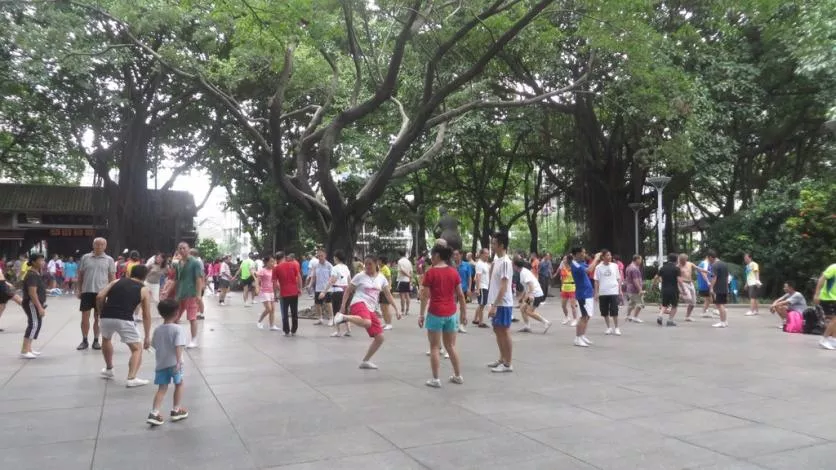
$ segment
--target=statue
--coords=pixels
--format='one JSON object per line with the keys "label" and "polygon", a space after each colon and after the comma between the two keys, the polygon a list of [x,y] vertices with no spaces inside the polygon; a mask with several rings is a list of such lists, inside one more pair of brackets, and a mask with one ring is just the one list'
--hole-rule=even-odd
{"label": "statue", "polygon": [[448,214],[447,208],[441,207],[439,210],[441,216],[435,228],[434,233],[437,239],[441,239],[445,241],[447,246],[455,250],[460,250],[462,242],[458,227],[459,223],[457,219]]}

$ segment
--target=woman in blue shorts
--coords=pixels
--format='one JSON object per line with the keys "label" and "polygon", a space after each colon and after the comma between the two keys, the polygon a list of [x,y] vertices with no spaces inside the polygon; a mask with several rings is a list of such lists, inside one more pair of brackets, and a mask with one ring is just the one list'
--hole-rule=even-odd
{"label": "woman in blue shorts", "polygon": [[458,353],[455,348],[456,336],[459,323],[459,315],[456,315],[456,299],[459,303],[459,312],[462,318],[466,318],[466,299],[462,290],[460,277],[456,269],[450,266],[452,249],[446,246],[436,245],[431,252],[432,269],[427,270],[422,280],[421,305],[419,320],[419,328],[426,326],[430,348],[430,361],[433,378],[425,382],[428,387],[441,388],[439,376],[441,342],[447,351],[455,374],[449,378],[450,382],[457,384],[463,384],[463,379],[460,373]]}

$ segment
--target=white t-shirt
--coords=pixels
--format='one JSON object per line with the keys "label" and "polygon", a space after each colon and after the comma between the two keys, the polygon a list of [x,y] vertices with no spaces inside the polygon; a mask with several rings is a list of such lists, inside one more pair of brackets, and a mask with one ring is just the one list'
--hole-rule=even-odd
{"label": "white t-shirt", "polygon": [[374,312],[377,308],[379,297],[383,289],[388,286],[388,282],[384,276],[378,273],[374,278],[364,272],[360,272],[351,280],[351,284],[355,287],[355,291],[351,301],[351,305],[363,302],[370,311]]}
{"label": "white t-shirt", "polygon": [[351,275],[348,267],[344,264],[338,264],[334,265],[331,271],[331,277],[336,279],[332,285],[331,292],[341,292],[345,291],[348,285]]}
{"label": "white t-shirt", "polygon": [[[397,282],[411,282],[412,268],[412,263],[405,256],[399,260],[397,264],[398,270]],[[406,275],[402,274],[406,272]]]}
{"label": "white t-shirt", "polygon": [[490,265],[486,262],[481,260],[476,263],[475,268],[475,275],[480,275],[479,280],[479,289],[488,289],[490,285]]}
{"label": "white t-shirt", "polygon": [[[502,257],[497,256],[492,263],[489,288],[488,303],[500,307],[513,307],[513,296],[511,283],[513,278],[513,265],[510,258],[507,254]],[[502,279],[508,279],[507,286],[503,298],[499,299],[497,297]]]}
{"label": "white t-shirt", "polygon": [[597,266],[594,273],[594,280],[598,282],[598,295],[610,296],[613,295],[619,295],[620,292],[619,287],[621,283],[620,276],[620,272],[617,264],[610,262],[612,263],[606,264],[602,263]]}
{"label": "white t-shirt", "polygon": [[534,289],[531,293],[535,298],[543,297],[544,295],[538,279],[530,270],[526,268],[522,268],[520,272],[520,281],[527,293],[528,293],[530,283],[533,283]]}
{"label": "white t-shirt", "polygon": [[264,266],[264,264],[262,259],[257,259],[256,261],[255,259],[256,271],[260,271]]}
{"label": "white t-shirt", "polygon": [[54,275],[57,271],[58,265],[57,261],[53,259],[48,262],[48,271],[49,273]]}

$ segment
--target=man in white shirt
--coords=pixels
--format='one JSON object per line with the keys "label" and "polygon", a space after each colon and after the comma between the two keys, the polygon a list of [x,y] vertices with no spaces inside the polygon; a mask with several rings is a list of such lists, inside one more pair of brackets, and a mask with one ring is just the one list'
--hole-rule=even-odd
{"label": "man in white shirt", "polygon": [[759,267],[758,263],[754,262],[751,254],[747,253],[743,255],[745,264],[744,271],[746,282],[746,291],[750,301],[750,310],[744,316],[753,316],[759,314],[759,306],[758,297],[761,284],[760,277]]}
{"label": "man in white shirt", "polygon": [[473,324],[481,328],[488,328],[487,324],[483,322],[483,317],[484,309],[488,302],[490,279],[490,273],[491,267],[490,262],[490,254],[488,248],[483,248],[480,252],[478,261],[475,266],[475,275],[474,284],[478,290],[478,305],[473,322]]}
{"label": "man in white shirt", "polygon": [[413,270],[411,261],[407,258],[405,250],[400,253],[401,257],[397,263],[398,274],[396,280],[396,292],[398,292],[400,300],[402,315],[408,315],[409,313],[412,275]]}
{"label": "man in white shirt", "polygon": [[601,250],[601,257],[602,262],[596,266],[594,273],[594,296],[599,306],[600,311],[605,320],[607,328],[606,335],[614,334],[620,336],[621,332],[618,326],[618,311],[619,307],[618,303],[620,291],[621,281],[620,271],[616,263],[612,263],[612,253],[608,250]]}
{"label": "man in white shirt", "polygon": [[549,329],[552,323],[544,318],[536,312],[536,308],[544,301],[546,297],[540,285],[538,278],[526,266],[526,262],[522,259],[517,259],[514,263],[514,269],[519,273],[520,279],[520,283],[523,287],[522,298],[521,313],[523,318],[524,326],[518,331],[522,333],[531,333],[530,319],[532,318],[544,324],[544,335]]}
{"label": "man in white shirt", "polygon": [[497,232],[491,237],[491,248],[496,255],[492,264],[490,273],[489,296],[488,300],[489,308],[489,316],[492,320],[493,327],[500,355],[498,360],[488,365],[494,373],[513,372],[512,361],[512,342],[510,334],[510,328],[513,317],[513,309],[514,303],[511,282],[513,275],[513,265],[511,259],[507,256],[508,237],[507,233]]}

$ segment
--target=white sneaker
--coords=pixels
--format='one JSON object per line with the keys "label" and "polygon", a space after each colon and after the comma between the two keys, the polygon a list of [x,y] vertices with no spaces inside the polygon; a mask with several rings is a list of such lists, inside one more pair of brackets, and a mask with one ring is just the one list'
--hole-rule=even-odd
{"label": "white sneaker", "polygon": [[340,313],[336,313],[334,316],[334,321],[335,325],[338,325],[346,322],[346,319],[344,314]]}
{"label": "white sneaker", "polygon": [[467,331],[463,324],[462,326],[461,323],[458,327],[458,333],[465,334],[467,333]]}
{"label": "white sneaker", "polygon": [[449,356],[448,352],[442,349],[440,352],[442,357],[445,359],[449,359],[450,356]]}
{"label": "white sneaker", "polygon": [[628,315],[627,317],[626,315],[626,321],[628,322],[632,322],[632,317]]}
{"label": "white sneaker", "polygon": [[36,355],[32,352],[29,352],[25,353],[21,353],[19,356],[20,358],[25,359],[34,359],[38,357],[37,355]]}
{"label": "white sneaker", "polygon": [[440,379],[434,378],[435,379],[430,379],[425,382],[426,386],[434,388],[441,388],[441,384]]}
{"label": "white sneaker", "polygon": [[502,373],[513,372],[513,366],[511,365],[499,364],[499,365],[491,369],[492,372],[497,373]]}
{"label": "white sneaker", "polygon": [[461,376],[452,376],[449,378],[449,382],[460,385],[464,383],[463,377]]}
{"label": "white sneaker", "polygon": [[499,360],[492,362],[487,364],[486,366],[489,368],[493,368],[497,367],[503,363]]}
{"label": "white sneaker", "polygon": [[517,331],[520,333],[530,333],[531,331],[530,327],[527,325],[524,326]]}
{"label": "white sneaker", "polygon": [[129,388],[139,387],[147,385],[151,382],[150,381],[145,379],[135,378],[133,379],[128,379],[126,382],[126,387]]}
{"label": "white sneaker", "polygon": [[827,350],[836,350],[836,347],[829,339],[822,337],[820,341],[819,342],[820,347]]}
{"label": "white sneaker", "polygon": [[282,329],[276,325],[274,325],[269,328],[272,331],[281,331]]}
{"label": "white sneaker", "polygon": [[334,337],[340,337],[343,335],[339,332],[334,332],[329,336]]}
{"label": "white sneaker", "polygon": [[712,316],[711,312],[707,311],[706,311],[701,314],[701,318],[712,318]]}
{"label": "white sneaker", "polygon": [[576,336],[574,340],[574,345],[580,347],[589,347],[589,345],[585,342],[584,342],[582,338]]}
{"label": "white sneaker", "polygon": [[609,335],[613,334],[613,329],[611,328],[607,328],[605,332],[605,335]]}
{"label": "white sneaker", "polygon": [[713,328],[727,328],[728,324],[726,322],[722,322],[722,321],[712,325]]}
{"label": "white sneaker", "polygon": [[245,302],[244,305],[245,308],[251,308],[253,304]]}
{"label": "white sneaker", "polygon": [[694,322],[694,319],[691,317],[686,317],[685,320],[685,322]]}
{"label": "white sneaker", "polygon": [[623,335],[622,334],[621,330],[619,328],[615,328],[614,331],[614,335],[619,336]]}
{"label": "white sneaker", "polygon": [[371,362],[367,361],[362,361],[359,367],[360,369],[377,370],[378,366]]}
{"label": "white sneaker", "polygon": [[260,322],[257,323],[257,328],[260,329],[264,329],[264,324]]}
{"label": "white sneaker", "polygon": [[545,320],[543,334],[546,334],[552,325],[552,322],[547,320]]}
{"label": "white sneaker", "polygon": [[392,330],[393,326],[390,324],[385,324],[383,328],[384,331]]}
{"label": "white sneaker", "polygon": [[188,349],[193,349],[198,347],[198,345],[195,341],[190,341],[186,347]]}
{"label": "white sneaker", "polygon": [[113,379],[114,377],[114,373],[113,369],[111,369],[103,368],[100,373],[100,377],[107,379]]}
{"label": "white sneaker", "polygon": [[333,318],[329,321],[328,325],[329,327],[333,327],[334,325],[334,320]]}
{"label": "white sneaker", "polygon": [[578,323],[578,320],[574,319],[576,320],[572,320],[570,324],[571,327],[576,327]]}
{"label": "white sneaker", "polygon": [[566,325],[570,323],[572,321],[568,318],[565,318],[561,323],[561,325]]}
{"label": "white sneaker", "polygon": [[580,337],[585,343],[589,345],[592,345],[595,344],[584,335]]}
{"label": "white sneaker", "polygon": [[39,351],[32,350],[31,353],[38,357],[39,357],[43,354]]}
{"label": "white sneaker", "polygon": [[644,321],[637,317],[631,317],[632,319],[631,321],[635,323],[640,323],[638,324],[644,323]]}
{"label": "white sneaker", "polygon": [[759,312],[748,311],[743,315],[748,316],[754,316],[759,315]]}
{"label": "white sneaker", "polygon": [[312,324],[315,325],[322,325],[323,323],[322,319],[320,319],[316,321]]}

